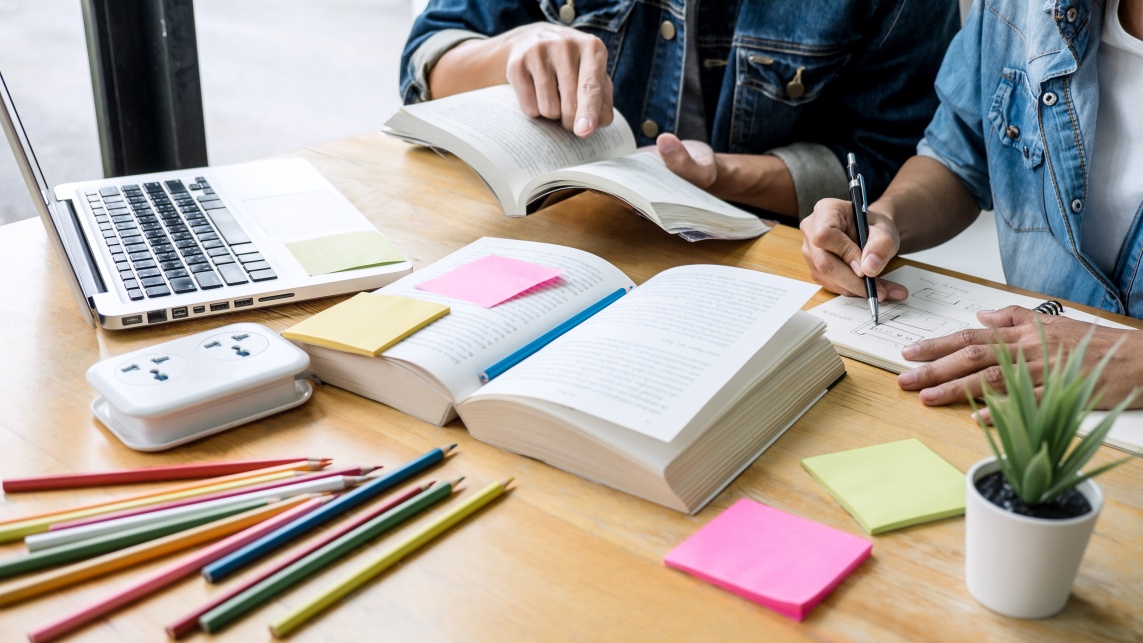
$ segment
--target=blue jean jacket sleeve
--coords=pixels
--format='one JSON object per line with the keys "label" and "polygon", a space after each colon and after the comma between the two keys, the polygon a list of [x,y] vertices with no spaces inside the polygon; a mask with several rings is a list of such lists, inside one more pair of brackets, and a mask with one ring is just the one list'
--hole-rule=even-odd
{"label": "blue jean jacket sleeve", "polygon": [[451,29],[465,30],[489,36],[498,35],[516,27],[544,20],[538,4],[533,2],[507,2],[499,0],[477,3],[467,0],[430,0],[428,6],[415,20],[401,57],[400,89],[404,103],[409,104],[421,100],[429,90],[418,82],[416,52],[426,40],[442,30]]}
{"label": "blue jean jacket sleeve", "polygon": [[936,88],[940,105],[925,132],[925,136],[917,146],[917,154],[937,160],[957,175],[982,211],[992,209],[993,205],[989,178],[985,144],[986,126],[985,116],[989,110],[982,95],[982,26],[984,2],[979,0],[973,4],[963,27],[951,44],[937,77]]}

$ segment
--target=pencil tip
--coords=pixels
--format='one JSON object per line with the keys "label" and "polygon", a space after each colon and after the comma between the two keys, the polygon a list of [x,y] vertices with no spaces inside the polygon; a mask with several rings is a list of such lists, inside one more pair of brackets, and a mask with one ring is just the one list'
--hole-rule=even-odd
{"label": "pencil tip", "polygon": [[421,491],[424,491],[432,487],[436,482],[435,480],[431,480],[426,483],[424,483],[421,487]]}
{"label": "pencil tip", "polygon": [[455,480],[451,482],[451,486],[455,489],[455,487],[461,483],[465,478],[465,476],[461,476]]}
{"label": "pencil tip", "polygon": [[502,482],[502,487],[506,487],[511,484],[514,480],[514,477],[511,477],[506,480]]}
{"label": "pencil tip", "polygon": [[450,452],[457,447],[457,443],[454,443],[441,450],[446,454]]}

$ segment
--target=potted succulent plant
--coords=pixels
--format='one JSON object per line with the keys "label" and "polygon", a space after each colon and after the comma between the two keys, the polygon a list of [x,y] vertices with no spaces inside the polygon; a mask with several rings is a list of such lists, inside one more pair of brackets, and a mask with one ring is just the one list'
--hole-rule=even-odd
{"label": "potted succulent plant", "polygon": [[994,438],[979,413],[975,414],[995,456],[976,463],[966,475],[966,581],[970,594],[988,609],[1005,615],[1022,618],[1042,618],[1060,611],[1067,601],[1091,532],[1103,504],[1102,491],[1091,478],[1129,459],[1112,462],[1086,472],[1080,471],[1096,452],[1118,415],[1132,400],[1120,402],[1086,437],[1075,441],[1077,429],[1098,402],[1097,382],[1112,353],[1108,352],[1090,372],[1083,372],[1083,360],[1091,338],[1090,332],[1068,355],[1058,349],[1053,362],[1042,327],[1040,337],[1045,369],[1040,397],[1022,351],[1013,359],[1008,346],[995,346],[1007,393],[1002,394],[985,386],[983,396],[998,440]]}

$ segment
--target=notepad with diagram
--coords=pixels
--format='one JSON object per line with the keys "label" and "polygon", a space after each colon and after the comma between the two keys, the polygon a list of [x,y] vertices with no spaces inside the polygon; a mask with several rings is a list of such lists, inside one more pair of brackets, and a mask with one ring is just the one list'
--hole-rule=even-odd
{"label": "notepad with diagram", "polygon": [[[372,358],[303,342],[299,345],[311,355],[311,369],[323,380],[441,426],[458,415],[474,437],[495,446],[544,461],[587,478],[682,511],[696,511],[749,464],[844,374],[840,358],[826,339],[824,323],[799,309],[818,290],[818,286],[736,267],[700,265],[668,269],[638,287],[611,263],[587,252],[552,244],[484,238],[376,292],[421,299],[448,307],[450,312]],[[559,269],[561,276],[490,308],[416,287],[490,255]],[[624,287],[633,290],[484,385],[480,373]]]}
{"label": "notepad with diagram", "polygon": [[[882,302],[879,324],[873,324],[865,298],[837,297],[809,311],[828,324],[827,336],[841,355],[896,373],[920,366],[921,362],[911,362],[901,357],[901,349],[906,345],[971,328],[984,328],[976,319],[976,312],[982,310],[999,310],[1011,304],[1033,309],[1045,303],[1044,299],[1022,295],[944,275],[912,266],[905,266],[884,275],[885,279],[901,284],[909,290],[909,298],[900,302]],[[1122,414],[1105,441],[1109,445],[1143,455],[1143,411],[1129,411]],[[1114,328],[1129,328],[1121,324],[1069,308],[1059,314],[1077,320]],[[1081,429],[1081,435],[1093,428],[1105,414],[1093,411]]]}

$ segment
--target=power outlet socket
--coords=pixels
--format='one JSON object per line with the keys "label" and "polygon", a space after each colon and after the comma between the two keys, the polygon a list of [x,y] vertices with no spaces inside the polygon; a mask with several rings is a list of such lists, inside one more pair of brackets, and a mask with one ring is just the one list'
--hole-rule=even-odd
{"label": "power outlet socket", "polygon": [[87,371],[87,380],[100,394],[91,407],[97,417],[129,447],[147,451],[167,449],[304,403],[313,392],[309,382],[298,377],[309,365],[308,355],[267,327],[251,323],[239,323],[177,339],[97,363]]}

